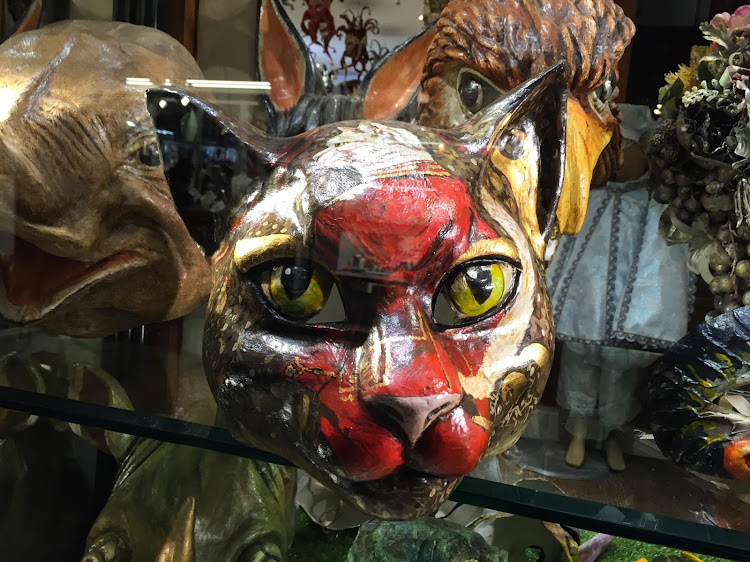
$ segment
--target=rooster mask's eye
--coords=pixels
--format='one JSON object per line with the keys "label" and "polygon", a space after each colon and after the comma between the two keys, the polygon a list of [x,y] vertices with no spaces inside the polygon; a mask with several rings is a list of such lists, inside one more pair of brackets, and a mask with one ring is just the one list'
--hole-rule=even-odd
{"label": "rooster mask's eye", "polygon": [[501,91],[490,83],[487,79],[472,71],[465,70],[459,74],[458,83],[458,91],[463,107],[468,113],[475,114],[483,109],[498,99],[501,95]]}

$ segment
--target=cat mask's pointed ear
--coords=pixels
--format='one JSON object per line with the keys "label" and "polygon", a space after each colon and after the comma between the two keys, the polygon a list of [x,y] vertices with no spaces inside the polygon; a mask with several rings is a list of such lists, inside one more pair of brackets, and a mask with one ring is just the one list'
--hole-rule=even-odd
{"label": "cat mask's pointed ear", "polygon": [[433,23],[422,31],[405,42],[383,58],[368,74],[361,86],[364,92],[363,107],[364,119],[375,120],[395,119],[415,101],[420,85],[423,70],[429,48],[436,33],[436,25]]}
{"label": "cat mask's pointed ear", "polygon": [[474,195],[481,201],[512,200],[516,205],[521,225],[526,232],[538,257],[544,261],[548,242],[557,236],[557,219],[558,205],[563,186],[565,163],[566,111],[568,75],[567,64],[561,62],[517,87],[500,100],[487,108],[466,125],[452,131],[467,150],[483,159],[484,165]]}
{"label": "cat mask's pointed ear", "polygon": [[316,93],[317,81],[312,55],[278,0],[262,0],[259,4],[259,26],[256,47],[256,58],[260,80],[270,82],[270,90],[266,99],[270,122],[274,122],[280,113],[290,110],[299,102],[303,95]]}
{"label": "cat mask's pointed ear", "polygon": [[252,197],[281,154],[283,140],[270,137],[250,125],[239,125],[215,107],[199,100],[186,91],[175,88],[154,88],[147,91],[147,103],[158,137],[165,174],[177,209],[192,236],[209,257],[216,251],[228,232],[233,213],[238,205]]}

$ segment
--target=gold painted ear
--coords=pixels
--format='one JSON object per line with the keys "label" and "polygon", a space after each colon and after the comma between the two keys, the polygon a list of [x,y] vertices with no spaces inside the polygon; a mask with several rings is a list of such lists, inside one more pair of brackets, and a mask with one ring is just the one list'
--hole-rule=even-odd
{"label": "gold painted ear", "polygon": [[601,121],[586,112],[576,98],[570,97],[567,103],[567,126],[566,145],[569,156],[566,160],[565,180],[558,210],[561,234],[570,235],[578,233],[582,227],[587,208],[590,188],[595,168],[602,152],[612,139],[613,131],[602,125]]}
{"label": "gold painted ear", "polygon": [[568,74],[566,63],[561,62],[519,86],[479,114],[470,122],[456,130],[460,133],[460,142],[470,152],[482,157],[484,166],[477,184],[475,196],[481,201],[485,198],[507,201],[510,197],[517,207],[520,223],[526,232],[538,257],[544,261],[547,243],[559,234],[558,215],[566,211],[558,207],[564,183],[566,136],[566,109]]}

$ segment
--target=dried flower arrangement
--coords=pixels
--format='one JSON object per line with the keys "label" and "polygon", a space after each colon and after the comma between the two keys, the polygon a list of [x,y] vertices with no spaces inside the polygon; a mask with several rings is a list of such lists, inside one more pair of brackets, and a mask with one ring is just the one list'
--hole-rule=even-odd
{"label": "dried flower arrangement", "polygon": [[660,220],[660,235],[670,244],[688,243],[691,250],[687,267],[704,278],[715,297],[714,309],[707,317],[712,317],[750,303],[750,132],[748,106],[750,99],[750,4],[739,8],[734,14],[724,13],[701,25],[702,32],[711,45],[692,48],[690,65],[681,65],[677,71],[666,75],[666,85],[658,92],[662,116],[657,128],[643,140],[649,158],[653,198],[668,205]]}

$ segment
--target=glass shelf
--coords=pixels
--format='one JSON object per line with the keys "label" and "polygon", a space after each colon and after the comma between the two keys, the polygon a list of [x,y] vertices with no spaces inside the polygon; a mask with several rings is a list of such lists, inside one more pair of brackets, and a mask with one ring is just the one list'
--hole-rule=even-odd
{"label": "glass shelf", "polygon": [[[6,351],[20,349],[43,365],[44,377],[58,382],[46,385],[46,393],[10,386],[0,386],[0,407],[12,410],[151,439],[198,447],[266,462],[289,465],[286,459],[237,443],[227,430],[212,423],[212,408],[201,406],[202,401],[213,402],[201,374],[200,357],[188,318],[184,325],[177,323],[154,326],[102,340],[76,340],[48,335],[36,330],[9,331],[0,339]],[[743,514],[735,492],[714,485],[661,459],[629,455],[628,467],[624,473],[603,473],[592,479],[568,478],[541,474],[545,469],[529,470],[525,459],[540,450],[552,451],[558,442],[541,442],[525,438],[516,447],[496,460],[497,482],[472,476],[464,478],[450,500],[481,507],[736,560],[750,560],[750,514]],[[69,390],[65,384],[66,365],[95,358],[114,369],[136,405],[135,411],[67,398]],[[169,352],[163,344],[171,335],[182,334],[181,350]],[[181,368],[181,377],[165,385],[157,379]],[[595,463],[597,453],[592,452],[590,456]]]}

